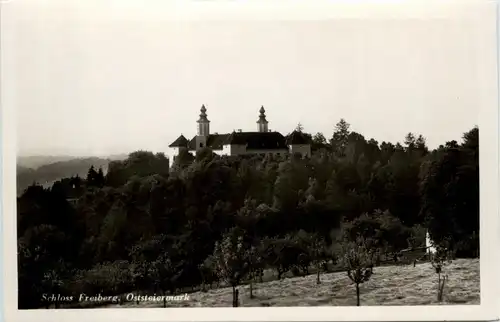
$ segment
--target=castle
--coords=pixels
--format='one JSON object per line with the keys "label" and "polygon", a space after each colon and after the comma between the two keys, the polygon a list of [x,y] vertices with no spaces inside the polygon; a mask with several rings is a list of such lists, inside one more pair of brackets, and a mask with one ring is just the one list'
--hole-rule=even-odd
{"label": "castle", "polygon": [[243,132],[240,130],[225,134],[210,133],[210,122],[207,117],[205,105],[202,105],[200,117],[197,122],[197,134],[191,140],[187,140],[182,134],[172,143],[168,146],[173,150],[173,157],[177,156],[180,149],[185,148],[190,152],[196,152],[206,147],[211,149],[215,154],[232,156],[250,154],[270,154],[279,155],[291,153],[295,154],[297,153],[304,157],[311,155],[311,143],[307,136],[297,130],[285,136],[278,132],[273,132],[268,129],[269,122],[266,119],[265,110],[263,106],[260,109],[260,115],[257,124],[257,131],[253,132]]}

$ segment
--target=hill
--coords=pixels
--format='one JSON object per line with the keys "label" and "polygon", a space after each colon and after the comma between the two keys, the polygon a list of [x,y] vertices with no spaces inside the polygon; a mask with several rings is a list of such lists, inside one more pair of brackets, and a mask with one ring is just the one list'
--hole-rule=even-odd
{"label": "hill", "polygon": [[[19,166],[23,169],[29,168],[32,169],[36,169],[42,166],[60,162],[68,161],[78,159],[82,159],[91,158],[93,157],[81,157],[65,155],[50,156],[44,155],[36,155],[34,156],[18,156],[17,159],[18,173],[19,171]],[[119,160],[123,160],[127,158],[128,154],[114,154],[116,155],[102,156],[94,157],[97,158],[102,159]]]}
{"label": "hill", "polygon": [[[418,264],[415,268],[411,265],[376,267],[371,280],[361,285],[361,306],[384,305],[410,305],[471,304],[476,305],[480,303],[480,278],[479,259],[458,259],[445,268],[445,273],[450,276],[445,288],[444,301],[440,304],[436,299],[437,275],[429,263]],[[249,299],[249,285],[240,286],[240,305],[245,307],[294,306],[356,306],[355,288],[351,283],[345,272],[321,274],[321,283],[318,287],[315,275],[277,280],[254,285],[254,299]],[[232,307],[232,288],[220,288],[204,292],[189,293],[189,301],[166,303],[171,307]],[[143,302],[138,305],[134,302],[127,302],[122,305],[109,305],[109,307],[134,307],[138,308],[155,307],[162,307],[162,303],[148,302]]]}
{"label": "hill", "polygon": [[34,169],[18,164],[17,169],[17,194],[21,193],[30,185],[34,182],[36,182],[47,187],[51,185],[54,181],[67,177],[78,175],[82,177],[86,176],[89,169],[93,165],[96,169],[102,167],[104,172],[106,172],[108,164],[113,160],[94,157],[89,158],[79,158],[56,162],[39,166],[38,168]]}
{"label": "hill", "polygon": [[41,166],[64,161],[68,161],[73,159],[77,159],[77,157],[71,156],[60,156],[62,155],[56,156],[37,155],[33,156],[18,156],[17,159],[18,173],[19,171],[19,167],[23,168],[36,169]]}

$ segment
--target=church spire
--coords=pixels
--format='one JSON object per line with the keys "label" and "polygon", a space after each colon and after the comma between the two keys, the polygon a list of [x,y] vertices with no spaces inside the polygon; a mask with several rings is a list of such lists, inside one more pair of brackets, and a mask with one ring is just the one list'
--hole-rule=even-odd
{"label": "church spire", "polygon": [[260,112],[259,120],[257,121],[258,127],[258,132],[268,132],[268,122],[266,119],[265,110],[263,106],[262,105],[259,112]]}
{"label": "church spire", "polygon": [[206,110],[207,112],[205,105],[202,105],[201,109],[200,110],[201,112],[199,120],[197,121],[198,125],[198,135],[201,136],[208,136],[209,134],[209,126],[210,122],[207,117]]}

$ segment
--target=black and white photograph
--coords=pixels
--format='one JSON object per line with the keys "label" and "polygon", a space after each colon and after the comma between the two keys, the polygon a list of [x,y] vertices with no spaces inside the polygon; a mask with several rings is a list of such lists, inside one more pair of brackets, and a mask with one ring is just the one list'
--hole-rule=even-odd
{"label": "black and white photograph", "polygon": [[[245,1],[192,1],[185,8],[177,1],[20,1],[2,2],[2,62],[3,186],[4,251],[6,267],[4,295],[14,310],[49,321],[51,312],[81,318],[117,313],[120,317],[153,320],[148,314],[152,310],[165,319],[192,319],[192,308],[232,308],[230,313],[206,311],[195,319],[262,319],[275,308],[308,307],[308,313],[282,315],[289,319],[312,318],[317,307],[381,310],[413,310],[399,319],[427,319],[440,309],[455,308],[454,318],[467,317],[459,312],[477,312],[493,318],[492,284],[496,282],[494,248],[485,236],[495,231],[498,213],[498,120],[495,4],[478,1],[435,4],[420,2],[353,4],[348,2],[287,5],[283,2],[252,7]],[[365,318],[397,318],[382,312]],[[279,310],[267,316],[277,320]],[[321,318],[334,318],[335,310]]]}

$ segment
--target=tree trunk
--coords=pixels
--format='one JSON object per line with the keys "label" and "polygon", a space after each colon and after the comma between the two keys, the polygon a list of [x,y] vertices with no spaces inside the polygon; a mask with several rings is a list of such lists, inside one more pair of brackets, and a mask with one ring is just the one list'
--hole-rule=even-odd
{"label": "tree trunk", "polygon": [[237,289],[236,290],[236,286],[233,285],[232,287],[233,289],[233,307],[238,307],[238,293],[239,293]]}
{"label": "tree trunk", "polygon": [[207,292],[205,281],[203,279],[201,286],[201,292]]}
{"label": "tree trunk", "polygon": [[356,284],[356,290],[357,302],[357,306],[360,306],[360,293],[359,284]]}
{"label": "tree trunk", "polygon": [[441,302],[442,302],[443,298],[444,288],[446,280],[446,276],[444,276],[442,280],[440,278],[439,284],[438,297],[438,301]]}
{"label": "tree trunk", "polygon": [[166,293],[163,289],[162,294],[163,292],[163,306],[164,308],[168,307],[166,305]]}
{"label": "tree trunk", "polygon": [[447,276],[444,276],[442,283],[441,292],[441,302],[443,299],[444,291],[445,283],[447,279]]}
{"label": "tree trunk", "polygon": [[317,275],[316,284],[320,285],[319,284],[321,283],[320,278],[320,266],[321,266],[318,262],[317,269]]}
{"label": "tree trunk", "polygon": [[441,282],[440,273],[438,273],[438,292],[437,299],[439,303],[441,300],[440,292],[441,288]]}
{"label": "tree trunk", "polygon": [[253,277],[250,281],[250,287],[249,285],[250,289],[250,298],[252,299],[254,298],[253,291]]}
{"label": "tree trunk", "polygon": [[260,283],[263,283],[263,280],[264,270],[260,270],[259,273],[259,279]]}

